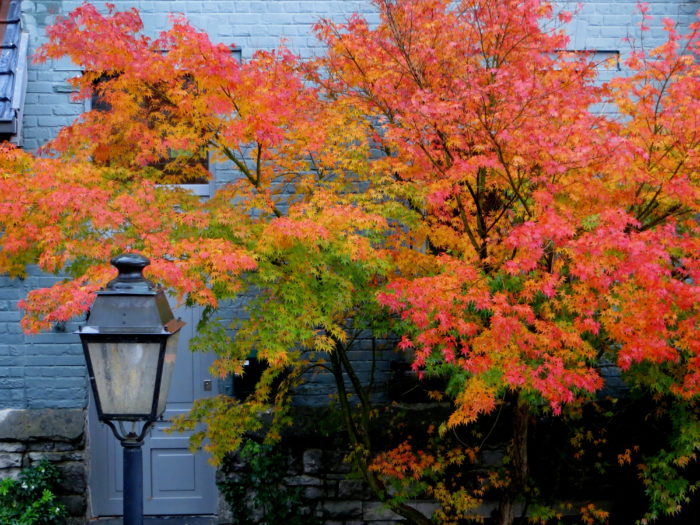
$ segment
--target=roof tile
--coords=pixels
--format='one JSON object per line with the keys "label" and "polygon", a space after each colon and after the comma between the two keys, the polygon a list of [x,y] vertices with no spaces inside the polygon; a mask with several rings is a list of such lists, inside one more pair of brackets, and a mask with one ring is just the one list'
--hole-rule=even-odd
{"label": "roof tile", "polygon": [[20,57],[21,25],[21,0],[0,0],[0,132],[4,132],[8,122],[14,130],[17,119],[16,109],[17,103],[13,105],[12,100],[15,93],[15,83],[19,81],[17,75],[21,60],[26,60],[26,57]]}

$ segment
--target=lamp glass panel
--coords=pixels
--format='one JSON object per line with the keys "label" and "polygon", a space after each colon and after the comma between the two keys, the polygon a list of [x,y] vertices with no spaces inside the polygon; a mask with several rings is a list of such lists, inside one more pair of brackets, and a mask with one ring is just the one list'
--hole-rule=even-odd
{"label": "lamp glass panel", "polygon": [[159,392],[159,396],[156,417],[158,417],[164,412],[175,364],[179,337],[179,332],[177,332],[170,336],[167,341],[163,363],[163,369],[161,379],[161,387]]}
{"label": "lamp glass panel", "polygon": [[102,412],[106,414],[127,414],[131,415],[142,414],[146,417],[151,413],[156,379],[160,342],[106,342],[92,341],[87,344]]}

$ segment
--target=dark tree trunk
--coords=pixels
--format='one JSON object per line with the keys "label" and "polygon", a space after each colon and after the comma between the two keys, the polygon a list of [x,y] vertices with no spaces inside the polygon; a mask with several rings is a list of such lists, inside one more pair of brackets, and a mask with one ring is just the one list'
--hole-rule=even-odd
{"label": "dark tree trunk", "polygon": [[517,392],[513,403],[513,434],[509,449],[509,455],[511,459],[511,482],[500,502],[495,522],[498,525],[512,525],[516,517],[516,507],[518,496],[523,494],[526,489],[529,471],[527,443],[528,439],[529,414],[529,408],[521,393]]}
{"label": "dark tree trunk", "polygon": [[[346,349],[340,342],[336,342],[336,350],[330,354],[331,367],[337,388],[340,408],[351,446],[355,451],[354,462],[372,492],[393,511],[405,518],[413,525],[431,525],[432,521],[416,509],[405,503],[391,501],[391,495],[377,475],[370,471],[368,461],[372,457],[373,449],[371,437],[370,421],[371,401],[354,371],[351,363],[345,354]],[[355,409],[360,412],[359,417],[353,417],[353,409],[348,401],[344,373],[348,376],[355,394],[361,402]]]}

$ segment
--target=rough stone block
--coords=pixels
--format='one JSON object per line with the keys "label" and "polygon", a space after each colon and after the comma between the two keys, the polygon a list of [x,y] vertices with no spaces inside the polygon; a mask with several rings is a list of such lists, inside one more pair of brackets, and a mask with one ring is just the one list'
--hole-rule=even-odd
{"label": "rough stone block", "polygon": [[21,468],[13,468],[11,469],[0,470],[0,479],[4,479],[6,478],[18,480],[21,472]]}
{"label": "rough stone block", "polygon": [[23,452],[26,448],[25,444],[17,442],[0,442],[0,452]]}
{"label": "rough stone block", "polygon": [[338,488],[336,482],[332,482],[326,481],[323,491],[324,491],[324,497],[327,499],[336,499],[338,494]]}
{"label": "rough stone block", "polygon": [[325,490],[319,487],[315,486],[309,486],[304,488],[303,495],[305,499],[313,500],[320,499],[326,496]]}
{"label": "rough stone block", "polygon": [[230,505],[226,502],[224,498],[220,496],[218,499],[218,510],[217,514],[218,516],[218,520],[220,525],[233,523],[233,513]]}
{"label": "rough stone block", "polygon": [[217,483],[225,481],[235,484],[242,484],[243,478],[241,474],[237,473],[230,473],[225,475],[225,476],[221,474],[221,471],[217,471],[216,478]]}
{"label": "rough stone block", "polygon": [[432,501],[413,501],[408,503],[425,516],[429,517],[440,507],[436,502]]}
{"label": "rough stone block", "polygon": [[321,471],[323,467],[323,454],[322,450],[318,449],[308,449],[303,452],[303,472],[306,474],[315,474]]}
{"label": "rough stone block", "polygon": [[73,442],[45,441],[41,442],[29,442],[27,445],[27,450],[31,452],[72,452],[83,447],[84,439],[80,439],[80,440]]}
{"label": "rough stone block", "polygon": [[[398,520],[403,520],[403,518],[389,509],[381,502],[365,502],[363,508],[363,517],[365,521],[370,521],[374,523],[378,521],[383,521],[390,522]],[[411,501],[406,503],[424,515],[429,518],[437,509],[439,504],[429,501]]]}
{"label": "rough stone block", "polygon": [[61,465],[61,477],[60,482],[61,492],[68,494],[85,494],[87,489],[86,474],[86,469],[84,463],[69,463]]}
{"label": "rough stone block", "polygon": [[351,463],[344,461],[345,455],[345,451],[327,451],[327,460],[331,472],[339,474],[347,474],[351,472],[352,468]]}
{"label": "rough stone block", "polygon": [[4,469],[16,467],[20,467],[22,464],[22,454],[16,453],[0,453],[0,469]]}
{"label": "rough stone block", "polygon": [[83,409],[40,409],[34,410],[6,409],[0,411],[0,440],[16,440],[21,441],[38,439],[60,441],[74,441],[80,439],[83,435],[85,427],[85,417]]}
{"label": "rough stone block", "polygon": [[323,480],[315,477],[304,475],[298,476],[292,476],[285,479],[286,483],[291,486],[323,486]]}
{"label": "rough stone block", "polygon": [[28,455],[31,462],[37,462],[42,460],[46,460],[50,462],[56,463],[72,461],[77,461],[81,462],[84,461],[84,453],[75,451],[73,452],[30,452]]}
{"label": "rough stone block", "polygon": [[398,520],[402,518],[400,516],[389,509],[381,502],[365,502],[363,506],[362,516],[365,521],[392,520]]}
{"label": "rough stone block", "polygon": [[363,514],[363,505],[361,501],[327,501],[323,503],[322,511],[325,517],[330,518],[343,519],[361,517]]}
{"label": "rough stone block", "polygon": [[87,503],[85,493],[80,495],[63,495],[58,498],[59,502],[66,506],[66,510],[68,515],[73,516],[77,516],[84,515],[87,507]]}
{"label": "rough stone block", "polygon": [[368,486],[362,480],[355,480],[348,479],[339,481],[338,488],[338,497],[341,499],[369,499],[371,496],[371,492]]}

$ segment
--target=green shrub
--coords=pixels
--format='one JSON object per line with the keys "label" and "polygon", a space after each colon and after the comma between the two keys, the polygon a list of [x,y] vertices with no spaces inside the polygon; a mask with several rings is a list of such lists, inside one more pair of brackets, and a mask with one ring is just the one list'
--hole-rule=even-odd
{"label": "green shrub", "polygon": [[22,470],[18,480],[8,479],[0,480],[0,525],[52,525],[58,523],[65,516],[65,509],[62,504],[57,503],[55,493],[60,475],[58,470],[55,466],[44,460],[31,467]]}

